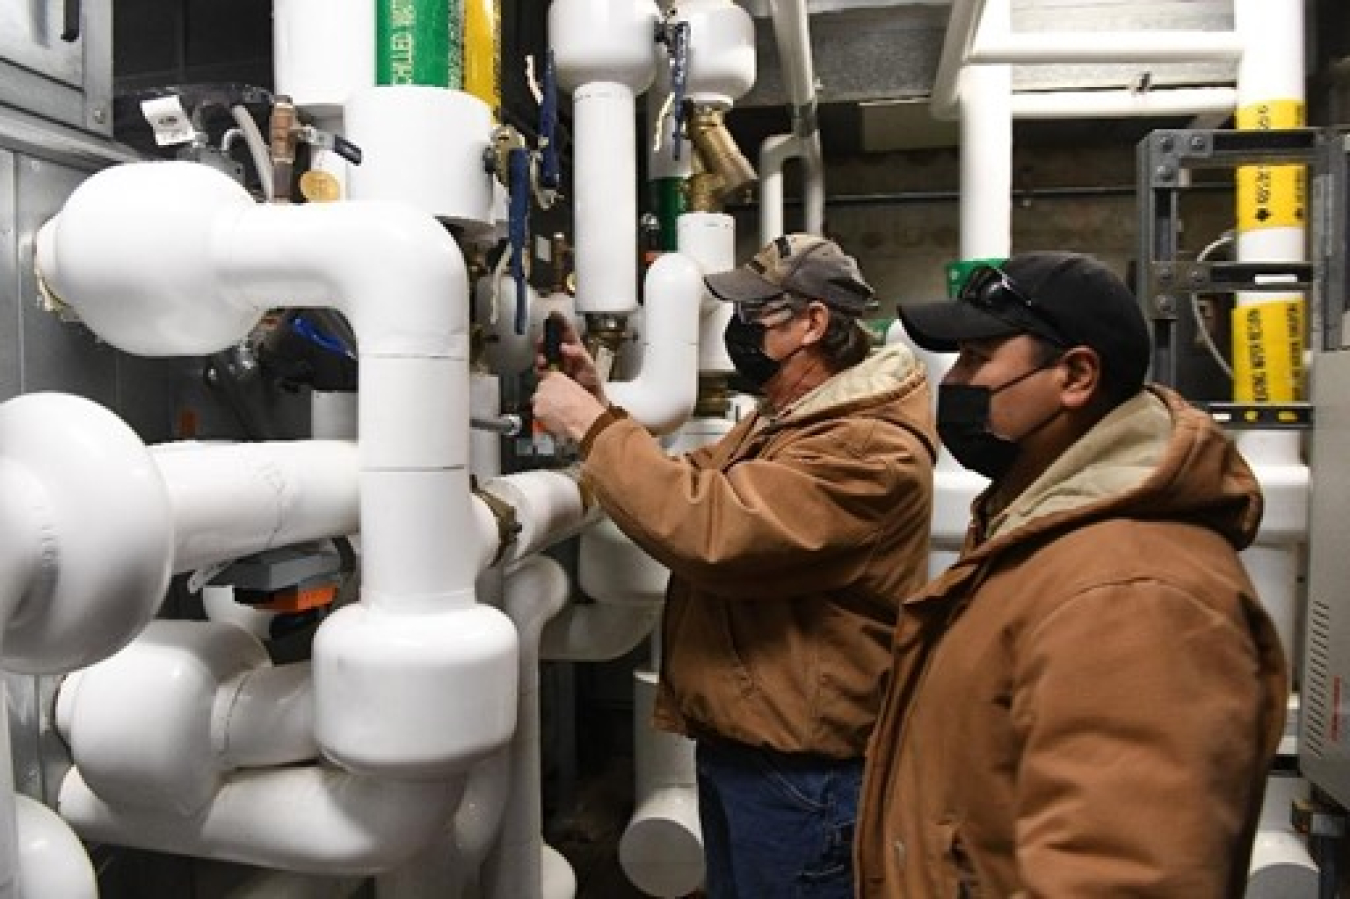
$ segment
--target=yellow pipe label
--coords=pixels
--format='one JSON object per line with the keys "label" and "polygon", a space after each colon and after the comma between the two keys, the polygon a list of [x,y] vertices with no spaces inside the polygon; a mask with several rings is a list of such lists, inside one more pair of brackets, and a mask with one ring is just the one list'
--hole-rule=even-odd
{"label": "yellow pipe label", "polygon": [[[1239,231],[1279,227],[1303,227],[1306,217],[1306,182],[1305,167],[1301,165],[1257,165],[1239,167],[1237,171],[1237,224]],[[1236,123],[1239,130],[1266,130],[1301,127],[1304,122],[1304,104],[1297,100],[1270,100],[1239,109],[1236,114]]]}
{"label": "yellow pipe label", "polygon": [[1266,403],[1296,402],[1302,399],[1305,302],[1296,295],[1249,305],[1240,305],[1232,312],[1232,325],[1234,356],[1234,397],[1237,402]]}
{"label": "yellow pipe label", "polygon": [[501,46],[500,10],[496,0],[466,0],[464,10],[464,87],[466,91],[487,103],[496,116],[501,103],[501,79],[500,68]]}

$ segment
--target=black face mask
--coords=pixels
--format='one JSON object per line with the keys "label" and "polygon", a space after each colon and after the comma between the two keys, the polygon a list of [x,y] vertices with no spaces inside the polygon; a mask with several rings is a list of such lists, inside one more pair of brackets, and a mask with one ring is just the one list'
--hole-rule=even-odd
{"label": "black face mask", "polygon": [[748,323],[741,321],[738,315],[732,314],[724,332],[724,341],[727,352],[737,372],[753,389],[762,391],[764,387],[781,369],[782,361],[769,357],[763,350],[767,328],[759,323]]}
{"label": "black face mask", "polygon": [[[994,481],[999,480],[1014,464],[1020,452],[1019,442],[992,431],[989,421],[990,407],[993,395],[1009,388],[1056,363],[1051,363],[1034,368],[996,387],[961,384],[940,384],[937,414],[937,429],[942,442],[959,464]],[[1062,411],[1058,410],[1027,431],[1020,439],[1024,440],[1054,420]]]}

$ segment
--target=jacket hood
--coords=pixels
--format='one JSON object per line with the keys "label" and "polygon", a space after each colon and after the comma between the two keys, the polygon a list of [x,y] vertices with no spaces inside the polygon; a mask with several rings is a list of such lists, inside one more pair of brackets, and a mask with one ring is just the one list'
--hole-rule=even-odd
{"label": "jacket hood", "polygon": [[[1154,385],[1112,411],[1070,448],[1005,509],[988,517],[983,532],[991,538],[1105,517],[1130,517],[1195,521],[1221,534],[1237,549],[1245,548],[1255,537],[1263,509],[1262,493],[1253,473],[1232,442],[1206,413],[1189,405],[1172,390]],[[979,510],[985,497],[975,503]]]}
{"label": "jacket hood", "polygon": [[907,346],[897,344],[883,347],[858,364],[838,373],[772,418],[775,423],[791,422],[797,424],[844,414],[870,415],[904,427],[922,438],[932,457],[936,458],[939,443],[935,428],[931,390],[926,380],[924,367]]}

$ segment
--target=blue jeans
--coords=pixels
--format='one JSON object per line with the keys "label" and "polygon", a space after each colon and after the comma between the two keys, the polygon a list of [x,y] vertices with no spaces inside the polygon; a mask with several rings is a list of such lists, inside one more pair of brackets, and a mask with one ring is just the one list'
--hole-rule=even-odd
{"label": "blue jeans", "polygon": [[863,764],[862,760],[839,760],[816,756],[791,755],[724,742],[698,741],[696,753],[700,814],[707,871],[705,888],[708,899],[853,899],[852,843]]}

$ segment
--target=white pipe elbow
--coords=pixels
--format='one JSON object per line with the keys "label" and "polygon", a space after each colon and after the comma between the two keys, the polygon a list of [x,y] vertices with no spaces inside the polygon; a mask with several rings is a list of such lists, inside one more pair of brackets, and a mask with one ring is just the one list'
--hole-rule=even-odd
{"label": "white pipe elbow", "polygon": [[605,391],[609,399],[655,434],[669,433],[679,427],[693,411],[697,395],[699,310],[703,289],[702,272],[697,263],[678,253],[665,253],[648,270],[646,281],[645,331],[642,370],[634,381],[606,383]]}

